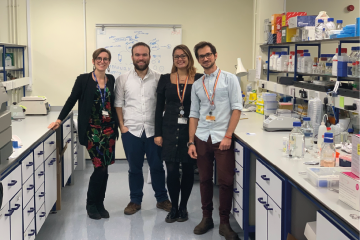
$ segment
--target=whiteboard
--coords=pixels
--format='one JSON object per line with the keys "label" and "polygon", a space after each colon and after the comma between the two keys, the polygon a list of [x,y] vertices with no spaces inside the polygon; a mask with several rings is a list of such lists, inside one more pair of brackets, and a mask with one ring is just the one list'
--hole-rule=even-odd
{"label": "whiteboard", "polygon": [[107,48],[111,53],[112,57],[110,65],[110,74],[114,75],[115,78],[124,73],[133,69],[133,65],[131,57],[131,50],[133,45],[138,42],[144,42],[150,46],[151,52],[151,57],[149,67],[154,70],[162,74],[170,73],[173,64],[172,55],[173,48],[181,43],[182,31],[181,27],[176,28],[170,27],[149,27],[143,26],[135,27],[106,27],[105,28],[99,27],[96,28],[96,40],[97,48]]}

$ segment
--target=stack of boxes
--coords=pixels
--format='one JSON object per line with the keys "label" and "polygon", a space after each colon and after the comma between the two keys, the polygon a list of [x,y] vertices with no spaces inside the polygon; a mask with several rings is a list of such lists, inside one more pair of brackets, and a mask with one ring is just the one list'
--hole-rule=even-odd
{"label": "stack of boxes", "polygon": [[258,94],[257,95],[256,108],[256,112],[260,114],[264,114],[264,101],[262,95],[262,93],[260,93]]}
{"label": "stack of boxes", "polygon": [[339,199],[351,207],[360,212],[360,135],[352,135],[352,155],[351,172],[344,172],[340,174],[340,180],[339,178],[340,183],[339,188]]}
{"label": "stack of boxes", "polygon": [[286,14],[282,16],[282,25],[281,29],[282,33],[282,43],[287,42],[291,42],[293,37],[296,35],[297,31],[297,29],[295,28],[290,28],[289,25],[289,20],[292,18],[299,16],[305,16],[308,14],[305,12],[287,12]]}

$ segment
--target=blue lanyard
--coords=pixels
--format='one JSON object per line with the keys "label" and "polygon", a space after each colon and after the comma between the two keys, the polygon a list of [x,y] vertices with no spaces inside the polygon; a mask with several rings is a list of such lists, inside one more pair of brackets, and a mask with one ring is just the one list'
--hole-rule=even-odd
{"label": "blue lanyard", "polygon": [[105,77],[105,81],[104,94],[102,94],[102,92],[98,83],[97,77],[96,76],[94,72],[93,71],[93,75],[97,84],[97,86],[99,90],[101,96],[102,104],[102,109],[104,109],[106,94],[106,74]]}

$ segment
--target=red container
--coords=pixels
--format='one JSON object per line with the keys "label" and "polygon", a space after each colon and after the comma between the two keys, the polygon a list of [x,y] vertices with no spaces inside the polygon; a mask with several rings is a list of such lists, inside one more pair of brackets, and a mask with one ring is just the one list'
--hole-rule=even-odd
{"label": "red container", "polygon": [[307,13],[305,12],[287,12],[286,15],[286,26],[288,26],[288,22],[290,18],[298,16],[307,16]]}
{"label": "red container", "polygon": [[279,43],[282,43],[282,32],[281,31],[277,33],[277,41],[275,42]]}
{"label": "red container", "polygon": [[276,29],[277,31],[281,31],[282,25],[282,16],[280,16],[276,18]]}

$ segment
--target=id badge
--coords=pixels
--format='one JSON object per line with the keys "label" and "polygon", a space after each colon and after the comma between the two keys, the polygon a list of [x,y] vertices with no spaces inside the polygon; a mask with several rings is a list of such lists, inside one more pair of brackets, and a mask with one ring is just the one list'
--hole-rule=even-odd
{"label": "id badge", "polygon": [[109,113],[107,111],[103,110],[102,111],[102,115],[107,117],[108,115],[109,117]]}
{"label": "id badge", "polygon": [[214,122],[215,120],[215,116],[211,115],[206,115],[206,121],[209,122]]}
{"label": "id badge", "polygon": [[178,124],[187,124],[188,120],[187,118],[178,118]]}

